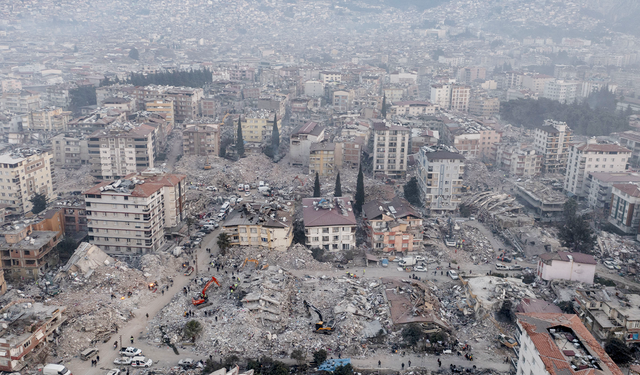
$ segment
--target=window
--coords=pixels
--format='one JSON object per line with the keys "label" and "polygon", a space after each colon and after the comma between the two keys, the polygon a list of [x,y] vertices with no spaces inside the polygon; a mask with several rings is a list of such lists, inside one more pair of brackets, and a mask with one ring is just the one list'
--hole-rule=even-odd
{"label": "window", "polygon": [[334,227],[333,229],[332,227],[332,232],[335,233],[339,232],[340,230],[340,228],[338,227]]}

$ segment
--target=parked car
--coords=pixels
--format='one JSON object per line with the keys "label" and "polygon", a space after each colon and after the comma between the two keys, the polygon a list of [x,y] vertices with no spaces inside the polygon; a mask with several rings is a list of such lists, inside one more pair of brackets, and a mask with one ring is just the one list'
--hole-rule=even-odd
{"label": "parked car", "polygon": [[416,255],[418,256],[415,256],[416,261],[420,262],[425,261],[425,258],[422,256]]}
{"label": "parked car", "polygon": [[187,358],[179,360],[178,365],[184,368],[189,369],[194,368],[195,366],[195,361],[191,358]]}
{"label": "parked car", "polygon": [[416,272],[426,272],[427,270],[427,268],[423,266],[416,266],[412,269]]}
{"label": "parked car", "polygon": [[122,358],[117,358],[112,362],[116,365],[129,365],[131,362],[131,357],[120,357]]}
{"label": "parked car", "polygon": [[519,265],[516,264],[514,265],[509,266],[509,269],[512,270],[521,270],[523,266]]}
{"label": "parked car", "polygon": [[140,356],[142,352],[142,350],[134,347],[128,347],[121,349],[119,352],[120,355],[129,356],[129,357]]}
{"label": "parked car", "polygon": [[615,264],[613,262],[609,261],[604,261],[603,264],[605,267],[612,270],[615,269]]}
{"label": "parked car", "polygon": [[131,366],[134,367],[143,367],[147,368],[150,367],[153,363],[152,359],[148,359],[143,356],[132,357]]}
{"label": "parked car", "polygon": [[509,266],[507,266],[501,263],[496,263],[495,267],[497,271],[498,270],[509,270]]}
{"label": "parked car", "polygon": [[450,277],[454,280],[460,279],[459,278],[458,273],[454,270],[449,270],[447,274],[448,274],[449,278]]}
{"label": "parked car", "polygon": [[118,369],[112,369],[106,374],[109,375],[119,375],[121,371]]}

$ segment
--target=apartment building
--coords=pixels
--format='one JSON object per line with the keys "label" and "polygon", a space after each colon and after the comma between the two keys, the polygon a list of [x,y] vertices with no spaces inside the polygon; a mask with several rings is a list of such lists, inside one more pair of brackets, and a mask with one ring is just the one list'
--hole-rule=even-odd
{"label": "apartment building", "polygon": [[116,180],[133,173],[154,167],[155,153],[155,128],[148,125],[118,124],[104,130],[99,130],[88,136],[88,146],[91,166],[91,175],[99,179]]}
{"label": "apartment building", "polygon": [[357,222],[352,207],[351,197],[346,197],[322,198],[304,198],[302,202],[303,208],[303,220],[305,231],[306,241],[306,245],[311,248],[321,248],[328,251],[336,251],[356,249],[356,234]]}
{"label": "apartment building", "polygon": [[577,315],[553,313],[517,313],[516,317],[517,323],[517,332],[516,339],[519,345],[516,375],[540,374],[561,375],[579,373],[586,373],[616,375],[623,375],[623,373],[608,355],[603,348],[583,324]]}
{"label": "apartment building", "polygon": [[412,208],[409,202],[402,198],[394,197],[393,200],[385,202],[377,200],[365,203],[362,210],[365,227],[370,247],[376,251],[389,252],[406,253],[420,250],[423,238],[422,216]]}
{"label": "apartment building", "polygon": [[421,196],[424,201],[425,207],[433,211],[452,211],[456,209],[461,200],[462,179],[464,171],[464,163],[465,157],[459,153],[444,149],[437,149],[426,147],[421,148],[418,157],[418,163],[417,178]]}
{"label": "apartment building", "polygon": [[116,181],[104,181],[84,192],[89,242],[99,247],[110,255],[140,255],[159,250],[165,244],[164,229],[177,226],[184,218],[184,208],[186,189],[186,176],[156,172],[152,170],[147,173],[133,174]]}
{"label": "apartment building", "polygon": [[320,81],[325,85],[329,83],[341,83],[342,81],[342,73],[338,72],[324,71],[325,72],[320,72]]}
{"label": "apartment building", "polygon": [[457,79],[461,82],[469,84],[473,82],[478,79],[485,81],[486,77],[486,68],[482,67],[465,67],[458,70],[457,75]]}
{"label": "apartment building", "polygon": [[82,196],[72,195],[67,195],[60,198],[56,203],[56,207],[62,210],[62,214],[64,219],[64,231],[65,235],[69,235],[74,237],[80,234],[86,235],[88,231],[86,213],[85,209],[86,205]]}
{"label": "apartment building", "polygon": [[83,165],[89,164],[90,160],[88,144],[88,140],[84,137],[78,137],[71,133],[61,133],[52,138],[51,142],[53,147],[53,161],[54,165],[60,168],[77,168]]}
{"label": "apartment building", "polygon": [[640,175],[636,173],[620,172],[615,172],[611,173],[607,172],[592,172],[588,174],[586,185],[588,187],[587,202],[589,207],[599,213],[604,213],[609,214],[611,207],[613,186],[617,184],[628,184],[633,183],[640,184]]}
{"label": "apartment building", "polygon": [[32,362],[36,355],[46,348],[49,342],[54,340],[54,334],[65,321],[66,307],[35,302],[29,303],[23,303],[9,304],[5,306],[4,315],[0,319],[3,328],[0,334],[0,371],[11,373],[19,371]]}
{"label": "apartment building", "polygon": [[279,119],[285,116],[286,112],[287,105],[289,104],[289,99],[288,95],[278,93],[277,93],[266,96],[259,97],[257,104],[257,110],[265,110],[276,114]]}
{"label": "apartment building", "polygon": [[573,299],[576,312],[586,327],[602,346],[609,340],[615,338],[619,339],[629,346],[640,343],[640,295],[629,293],[615,287],[607,287],[594,285],[594,288],[577,289]]}
{"label": "apartment building", "polygon": [[255,81],[255,69],[248,67],[237,67],[228,71],[230,80],[245,81]]}
{"label": "apartment building", "polygon": [[177,88],[171,88],[165,93],[168,100],[174,100],[174,118],[176,122],[183,122],[190,119],[194,119],[200,115],[200,101],[205,93],[202,88],[175,87]]}
{"label": "apartment building", "polygon": [[219,125],[215,124],[186,124],[183,133],[183,155],[210,156],[218,156],[220,151],[220,136]]}
{"label": "apartment building", "polygon": [[501,138],[501,133],[492,128],[476,122],[465,124],[464,125],[455,130],[451,131],[453,139],[453,144],[460,153],[466,157],[490,157],[493,153],[493,148],[495,144],[500,142]]}
{"label": "apartment building", "polygon": [[[15,225],[6,227],[0,230],[0,258],[5,277],[11,280],[29,279],[36,280],[43,275],[53,266],[58,263],[58,257],[57,252],[53,251],[56,245],[61,241],[63,230],[40,230],[37,225],[27,224],[17,224]],[[57,218],[61,229],[63,228],[62,215],[60,214]]]}
{"label": "apartment building", "polygon": [[498,115],[500,111],[500,100],[497,98],[480,97],[476,97],[469,100],[469,113],[476,116],[487,117]]}
{"label": "apartment building", "polygon": [[595,138],[591,138],[585,143],[572,144],[570,148],[564,184],[564,190],[579,197],[586,197],[588,192],[587,178],[590,172],[624,172],[627,168],[627,162],[631,155],[631,151],[624,147],[614,144],[597,144]]}
{"label": "apartment building", "polygon": [[387,88],[383,89],[383,94],[387,101],[392,103],[400,101],[404,99],[405,97],[406,90],[404,88],[396,87],[389,87],[391,88]]}
{"label": "apartment building", "polygon": [[136,102],[134,98],[128,97],[114,97],[105,99],[103,103],[103,107],[108,108],[116,109],[125,112],[131,112],[135,110],[136,106]]}
{"label": "apartment building", "polygon": [[496,165],[511,176],[526,177],[531,177],[539,175],[542,169],[542,155],[536,153],[532,147],[525,147],[523,148],[518,145],[501,145],[495,147],[496,153]]}
{"label": "apartment building", "polygon": [[62,84],[47,86],[46,91],[46,99],[47,105],[57,107],[66,108],[71,104],[70,90],[75,89],[75,84],[71,83],[64,83]]}
{"label": "apartment building", "polygon": [[304,84],[304,95],[310,97],[320,97],[325,95],[324,82],[311,80],[312,81],[306,81]]}
{"label": "apartment building", "polygon": [[219,101],[215,98],[206,97],[201,100],[201,112],[202,116],[210,117],[214,117],[218,116],[219,112]]}
{"label": "apartment building", "polygon": [[295,166],[309,167],[311,145],[320,142],[324,140],[325,130],[318,122],[310,121],[305,124],[295,129],[290,136],[289,164]]}
{"label": "apartment building", "polygon": [[544,126],[535,129],[534,134],[534,141],[533,146],[536,152],[543,155],[543,172],[548,173],[563,173],[566,168],[569,150],[569,145],[572,140],[572,132],[566,123],[552,120],[545,120]]}
{"label": "apartment building", "polygon": [[545,85],[549,82],[554,81],[554,77],[542,74],[533,74],[531,75],[524,75],[522,78],[522,86],[528,89],[537,94],[544,94]]}
{"label": "apartment building", "polygon": [[358,170],[360,165],[362,150],[365,144],[364,136],[338,136],[334,138],[336,146],[342,151],[338,154],[337,167],[341,169],[346,168]]}
{"label": "apartment building", "polygon": [[431,85],[430,92],[430,102],[444,109],[448,109],[450,105],[450,100],[451,84],[435,84]]}
{"label": "apartment building", "polygon": [[542,280],[548,281],[557,280],[566,280],[580,282],[588,284],[592,284],[594,280],[597,262],[593,256],[589,254],[574,252],[564,252],[560,251],[555,253],[546,253],[539,255],[538,266],[537,264],[536,275]]}
{"label": "apartment building", "polygon": [[352,90],[350,91],[338,90],[340,91],[334,91],[332,98],[332,103],[334,111],[339,112],[346,112],[350,110],[352,106],[353,96],[354,95]]}
{"label": "apartment building", "polygon": [[18,114],[28,114],[29,112],[39,110],[41,107],[41,97],[38,92],[26,90],[18,91],[4,92],[0,98],[0,110],[7,111]]}
{"label": "apartment building", "polygon": [[[257,111],[251,111],[246,114],[243,122],[241,122],[243,138],[245,142],[256,143],[268,142],[271,138],[273,127],[274,114],[266,110],[259,110]],[[282,121],[278,121],[278,129],[281,130],[282,125]],[[235,128],[234,135],[237,135],[237,128]],[[237,126],[237,122],[234,122],[234,126]]]}
{"label": "apartment building", "polygon": [[450,105],[449,109],[453,111],[464,112],[468,112],[469,108],[470,98],[470,87],[457,85],[452,85],[451,88]]}
{"label": "apartment building", "polygon": [[53,156],[51,151],[44,151],[33,149],[18,149],[13,152],[0,155],[0,175],[0,204],[7,205],[6,211],[7,215],[21,215],[31,210],[33,206],[30,200],[33,195],[37,193],[45,195],[49,201],[55,197],[53,185],[54,170],[53,163]]}
{"label": "apartment building", "polygon": [[310,145],[309,158],[309,172],[313,177],[317,172],[320,177],[328,176],[332,174],[339,168],[339,164],[336,162],[341,160],[342,150],[340,147],[336,147],[336,143],[326,142],[321,142],[319,143],[314,143]]}
{"label": "apartment building", "polygon": [[155,100],[153,101],[149,101],[145,103],[145,110],[149,112],[158,114],[162,114],[169,123],[172,129],[175,125],[174,101],[166,100]]}
{"label": "apartment building", "polygon": [[271,206],[271,204],[262,204],[254,202],[245,206],[242,211],[233,210],[222,225],[222,230],[230,236],[232,245],[260,247],[264,249],[285,252],[290,246],[293,239],[293,205],[283,205],[276,208]]}
{"label": "apartment building", "polygon": [[407,159],[409,148],[410,128],[397,125],[390,125],[385,122],[374,122],[372,128],[374,140],[373,141],[374,148],[373,159],[374,166],[373,171],[374,177],[379,175],[391,178],[403,178],[406,176],[407,164]]}
{"label": "apartment building", "polygon": [[557,101],[561,103],[571,104],[578,98],[578,94],[580,85],[579,81],[552,80],[546,82],[544,87],[543,96],[545,98]]}
{"label": "apartment building", "polygon": [[627,184],[613,184],[612,191],[611,206],[608,221],[621,231],[629,235],[635,235],[639,233],[640,219],[640,187],[636,184],[629,183]]}
{"label": "apartment building", "polygon": [[429,102],[423,101],[397,101],[399,102],[394,102],[389,111],[391,115],[406,116],[413,116],[430,115],[434,115],[435,113],[436,106]]}
{"label": "apartment building", "polygon": [[63,111],[62,108],[46,108],[44,109],[31,111],[27,114],[22,116],[23,129],[27,131],[41,132],[64,131],[67,129],[67,125],[71,117],[71,111]]}

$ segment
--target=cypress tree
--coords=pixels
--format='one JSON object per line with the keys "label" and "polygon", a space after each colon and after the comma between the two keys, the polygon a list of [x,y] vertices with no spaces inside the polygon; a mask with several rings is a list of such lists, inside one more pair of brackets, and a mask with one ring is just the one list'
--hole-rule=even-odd
{"label": "cypress tree", "polygon": [[241,124],[241,116],[239,116],[238,123],[237,131],[236,150],[238,154],[240,157],[244,156],[245,151]]}
{"label": "cypress tree", "polygon": [[279,130],[277,124],[277,114],[274,114],[274,118],[272,134],[272,153],[274,160],[277,160],[280,141]]}
{"label": "cypress tree", "polygon": [[386,119],[386,94],[384,94],[383,97],[382,105],[381,114],[383,120]]}
{"label": "cypress tree", "polygon": [[334,197],[342,197],[341,183],[340,178],[340,173],[338,172],[335,183]]}
{"label": "cypress tree", "polygon": [[314,188],[313,197],[320,197],[321,195],[320,184],[318,172],[316,172],[316,174],[314,184]]}
{"label": "cypress tree", "polygon": [[357,178],[357,182],[355,198],[354,211],[360,214],[365,198],[364,183],[364,179],[362,170],[362,166],[360,164],[359,172]]}

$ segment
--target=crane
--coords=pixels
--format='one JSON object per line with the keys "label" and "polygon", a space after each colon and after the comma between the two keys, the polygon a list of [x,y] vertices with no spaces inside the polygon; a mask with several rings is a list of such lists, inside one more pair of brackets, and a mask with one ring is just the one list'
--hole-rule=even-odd
{"label": "crane", "polygon": [[318,308],[312,305],[305,300],[303,300],[304,305],[308,314],[311,315],[309,308],[313,309],[317,314],[320,320],[315,324],[315,328],[314,333],[321,333],[329,335],[334,331],[334,326],[333,322],[329,322],[325,327],[324,323],[323,318]]}
{"label": "crane", "polygon": [[197,299],[195,298],[192,299],[192,304],[195,306],[199,306],[205,303],[208,299],[208,295],[206,294],[207,290],[210,286],[213,283],[217,284],[220,288],[220,285],[216,278],[212,276],[210,280],[206,283],[202,291],[198,296]]}
{"label": "crane", "polygon": [[292,179],[292,183],[296,181],[294,180],[298,180],[301,184],[303,186],[304,186],[304,182],[303,180],[298,177],[300,176],[295,176],[293,180]]}

